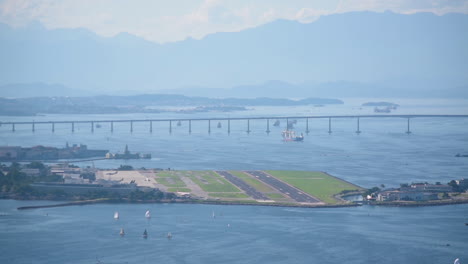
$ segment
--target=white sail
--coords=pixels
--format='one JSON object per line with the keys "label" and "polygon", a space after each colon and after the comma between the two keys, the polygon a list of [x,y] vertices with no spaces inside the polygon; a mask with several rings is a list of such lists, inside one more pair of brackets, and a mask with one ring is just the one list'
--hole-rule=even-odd
{"label": "white sail", "polygon": [[456,260],[455,258],[454,264],[460,264],[460,261],[458,257]]}
{"label": "white sail", "polygon": [[119,219],[119,214],[120,213],[116,212],[114,214],[114,219]]}
{"label": "white sail", "polygon": [[145,214],[146,219],[147,218],[151,218],[151,215],[149,210],[147,210]]}

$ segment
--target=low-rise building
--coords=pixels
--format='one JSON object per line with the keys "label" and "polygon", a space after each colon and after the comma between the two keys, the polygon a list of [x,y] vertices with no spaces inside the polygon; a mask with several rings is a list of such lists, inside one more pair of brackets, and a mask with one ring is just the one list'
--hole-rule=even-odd
{"label": "low-rise building", "polygon": [[418,183],[414,183],[416,184],[412,184],[409,186],[400,188],[400,191],[411,192],[433,192],[438,193],[449,192],[454,191],[452,187],[448,185],[438,184]]}
{"label": "low-rise building", "polygon": [[30,177],[36,177],[41,175],[41,173],[40,169],[32,168],[21,168],[21,170],[20,171]]}
{"label": "low-rise building", "polygon": [[436,200],[439,198],[438,197],[437,193],[424,192],[414,191],[403,191],[394,190],[390,191],[385,191],[378,193],[376,201],[421,201]]}

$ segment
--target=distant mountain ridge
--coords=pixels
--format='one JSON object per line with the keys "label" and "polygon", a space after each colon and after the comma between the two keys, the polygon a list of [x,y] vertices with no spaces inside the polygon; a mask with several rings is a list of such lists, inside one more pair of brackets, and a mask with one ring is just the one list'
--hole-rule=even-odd
{"label": "distant mountain ridge", "polygon": [[[326,86],[341,93],[348,93],[347,88],[357,95],[369,88],[375,94],[386,93],[399,96],[410,94],[426,95],[426,91],[436,94],[455,93],[466,90],[468,83],[468,14],[447,14],[442,16],[426,13],[407,15],[391,13],[356,12],[323,16],[313,23],[303,24],[292,21],[281,20],[239,32],[211,34],[200,40],[188,40],[160,45],[126,33],[109,38],[101,37],[85,29],[64,29],[48,30],[38,23],[25,28],[14,29],[4,24],[0,25],[0,85],[15,83],[57,83],[76,90],[93,91],[99,94],[108,94],[116,90],[130,90],[149,93],[185,87],[236,88],[238,97],[245,97],[253,91],[241,84],[261,84],[273,79],[295,84],[286,88],[292,95],[287,98],[305,98],[317,91],[317,96],[322,96],[320,86]],[[328,97],[341,97],[333,91]]]}

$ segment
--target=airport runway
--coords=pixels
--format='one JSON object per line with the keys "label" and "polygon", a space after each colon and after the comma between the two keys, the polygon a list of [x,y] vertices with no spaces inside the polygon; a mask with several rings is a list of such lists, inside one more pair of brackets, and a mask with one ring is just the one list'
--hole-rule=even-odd
{"label": "airport runway", "polygon": [[320,201],[313,197],[287,184],[267,174],[262,171],[246,171],[247,173],[268,184],[276,189],[292,198],[294,200],[301,203],[319,203]]}
{"label": "airport runway", "polygon": [[248,195],[257,200],[271,200],[251,186],[249,185],[239,178],[226,171],[216,171],[216,173],[223,176],[229,181],[233,184],[241,189]]}

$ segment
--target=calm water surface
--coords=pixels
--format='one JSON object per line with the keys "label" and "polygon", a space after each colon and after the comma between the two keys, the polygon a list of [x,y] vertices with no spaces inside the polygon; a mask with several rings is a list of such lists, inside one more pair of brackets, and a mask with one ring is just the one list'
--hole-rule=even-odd
{"label": "calm water surface", "polygon": [[[387,208],[366,206],[355,208],[323,209],[306,209],[271,207],[166,204],[137,205],[115,204],[16,211],[17,206],[41,203],[42,202],[12,201],[8,200],[0,202],[0,210],[5,214],[0,217],[1,248],[0,263],[96,263],[96,258],[105,263],[451,263],[457,257],[468,261],[468,229],[464,224],[468,219],[468,205],[412,208]],[[147,209],[151,210],[153,216],[149,221],[143,216]],[[120,211],[120,220],[113,220],[114,210]],[[148,240],[141,237],[145,228],[149,232]],[[123,237],[119,237],[119,231],[122,226],[127,234]],[[165,237],[169,231],[174,236],[170,241]]]}

